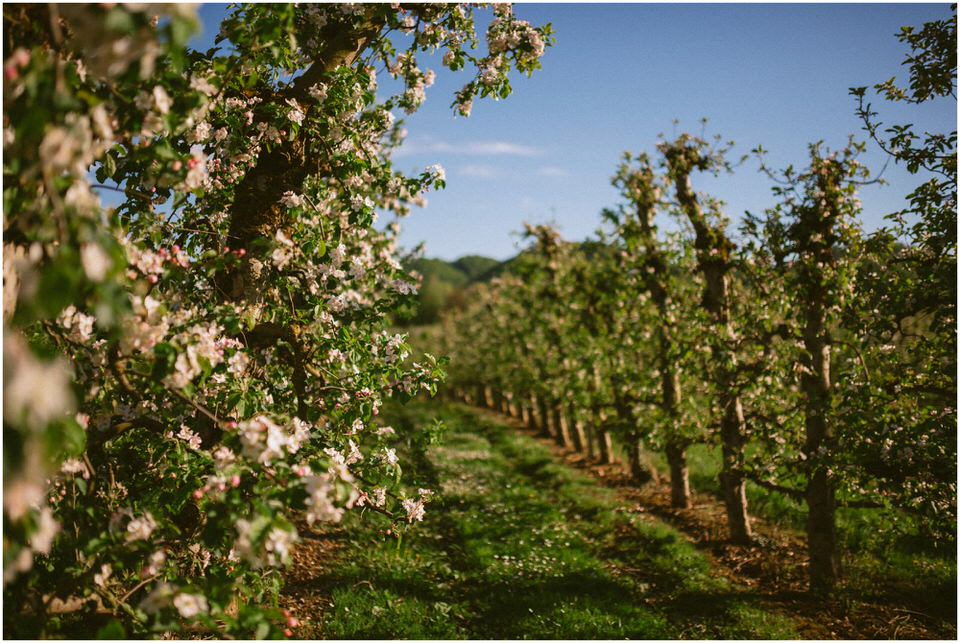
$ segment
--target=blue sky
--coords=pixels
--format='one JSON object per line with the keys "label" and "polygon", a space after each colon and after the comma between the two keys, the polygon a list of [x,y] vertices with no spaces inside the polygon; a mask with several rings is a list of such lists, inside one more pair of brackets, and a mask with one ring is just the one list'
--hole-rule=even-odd
{"label": "blue sky", "polygon": [[[565,238],[582,239],[597,229],[600,209],[617,204],[617,196],[609,181],[623,151],[652,151],[659,132],[700,131],[700,118],[709,118],[707,134],[720,134],[737,142],[736,153],[746,153],[760,143],[769,151],[771,165],[803,164],[808,143],[823,139],[831,147],[843,146],[849,134],[862,134],[848,87],[875,84],[901,72],[905,49],[894,37],[901,26],[948,17],[949,4],[740,4],[518,4],[514,13],[535,24],[553,23],[557,42],[543,57],[543,69],[530,78],[515,78],[513,95],[505,101],[476,101],[471,118],[454,117],[449,104],[466,77],[446,71],[438,59],[422,64],[439,72],[422,109],[404,120],[410,136],[396,160],[401,169],[416,171],[437,162],[447,168],[447,190],[429,195],[429,204],[405,220],[402,241],[409,248],[424,240],[427,256],[451,259],[470,253],[503,259],[515,254],[521,222],[556,222]],[[746,210],[758,212],[773,203],[769,183],[751,160],[730,176],[701,179],[696,187],[726,201],[726,213],[735,220]],[[881,226],[884,215],[899,208],[918,180],[892,164],[884,174],[890,185],[863,188],[864,228]],[[875,101],[885,121],[912,122],[937,131],[956,128],[956,102],[942,101],[926,106],[905,108]],[[206,6],[200,12],[208,31],[205,40],[215,34],[222,7]],[[886,158],[872,147],[864,160],[878,172]]]}

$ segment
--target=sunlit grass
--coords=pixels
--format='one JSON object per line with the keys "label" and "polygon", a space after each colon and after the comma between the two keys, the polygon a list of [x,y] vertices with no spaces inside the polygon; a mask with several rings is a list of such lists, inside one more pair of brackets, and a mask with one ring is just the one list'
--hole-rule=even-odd
{"label": "sunlit grass", "polygon": [[422,457],[410,456],[416,467],[407,466],[409,476],[437,481],[443,494],[430,507],[424,523],[404,537],[400,548],[394,539],[379,537],[375,520],[352,518],[346,530],[351,540],[334,572],[333,608],[326,614],[320,630],[328,638],[796,638],[796,632],[790,619],[753,606],[751,598],[711,572],[709,561],[673,529],[665,524],[636,521],[621,511],[615,493],[574,470],[554,462],[547,447],[502,425],[482,420],[461,406],[416,404],[387,410],[388,422],[408,427],[427,423],[436,413],[450,429],[442,446],[430,447]]}

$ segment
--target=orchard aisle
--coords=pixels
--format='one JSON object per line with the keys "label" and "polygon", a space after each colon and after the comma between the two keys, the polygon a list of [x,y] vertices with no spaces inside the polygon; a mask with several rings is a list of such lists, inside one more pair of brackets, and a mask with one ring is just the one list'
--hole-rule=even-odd
{"label": "orchard aisle", "polygon": [[307,529],[287,581],[284,603],[300,624],[293,636],[308,638],[797,638],[803,625],[766,607],[748,587],[733,583],[677,531],[652,516],[627,512],[617,493],[557,460],[548,446],[496,420],[463,406],[434,401],[389,409],[385,417],[399,431],[427,425],[436,416],[448,427],[440,446],[412,447],[406,454],[404,478],[429,485],[441,493],[429,506],[424,521],[398,541],[379,535],[376,516],[350,516],[346,526],[311,536]]}

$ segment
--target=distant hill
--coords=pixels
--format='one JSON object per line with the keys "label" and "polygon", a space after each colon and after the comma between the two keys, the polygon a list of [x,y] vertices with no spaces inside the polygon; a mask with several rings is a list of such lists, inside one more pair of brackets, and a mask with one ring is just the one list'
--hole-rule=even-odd
{"label": "distant hill", "polygon": [[438,259],[423,258],[408,261],[404,267],[419,273],[423,276],[423,282],[418,295],[418,309],[407,323],[415,325],[428,324],[436,321],[441,310],[445,307],[450,296],[472,283],[485,281],[502,272],[501,268],[504,263],[492,258],[476,255],[468,255],[451,262]]}
{"label": "distant hill", "polygon": [[450,265],[458,269],[468,277],[470,281],[475,281],[493,268],[502,263],[494,259],[477,255],[468,255],[458,259]]}
{"label": "distant hill", "polygon": [[[424,278],[417,299],[417,310],[413,312],[411,317],[402,323],[409,325],[421,325],[434,323],[438,320],[440,313],[449,303],[459,301],[455,295],[473,283],[484,283],[508,273],[514,265],[525,254],[521,253],[506,260],[502,261],[478,255],[468,255],[451,262],[439,259],[424,258],[411,260],[405,263],[406,268],[420,273]],[[593,241],[579,243],[580,250],[591,257],[603,245]]]}

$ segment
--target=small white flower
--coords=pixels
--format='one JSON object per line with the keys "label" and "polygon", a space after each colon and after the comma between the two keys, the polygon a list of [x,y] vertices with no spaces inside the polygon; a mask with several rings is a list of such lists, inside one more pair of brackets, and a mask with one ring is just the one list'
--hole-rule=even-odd
{"label": "small white flower", "polygon": [[208,610],[208,604],[206,598],[200,594],[180,593],[173,600],[174,605],[183,618],[192,618],[201,613],[206,613]]}
{"label": "small white flower", "polygon": [[127,526],[127,541],[130,542],[140,540],[147,540],[155,529],[157,525],[151,513],[146,511],[143,515],[130,521]]}
{"label": "small white flower", "polygon": [[243,351],[238,351],[228,359],[228,368],[229,372],[235,375],[242,375],[246,370],[250,361],[248,356]]}
{"label": "small white flower", "polygon": [[394,448],[384,448],[383,456],[389,467],[397,465],[399,461]]}
{"label": "small white flower", "polygon": [[290,208],[294,207],[298,207],[303,205],[304,201],[303,197],[294,193],[293,191],[287,191],[281,198],[281,203],[285,206]]}
{"label": "small white flower", "polygon": [[316,101],[321,102],[326,98],[328,87],[323,83],[319,83],[312,86],[308,91],[311,97],[315,99]]}
{"label": "small white flower", "polygon": [[195,450],[200,449],[202,445],[202,440],[198,434],[185,425],[181,425],[177,436],[183,440],[186,441],[189,447]]}
{"label": "small white flower", "polygon": [[112,261],[108,254],[97,244],[91,243],[81,244],[81,263],[85,273],[90,280],[96,282],[102,282],[105,278],[109,270],[112,266]]}
{"label": "small white flower", "polygon": [[107,564],[102,564],[99,573],[94,574],[94,581],[98,587],[105,588],[107,580],[111,577],[112,573],[112,569],[111,565]]}
{"label": "small white flower", "polygon": [[62,311],[58,319],[58,323],[68,332],[68,336],[72,341],[83,344],[89,341],[93,336],[93,329],[95,318],[82,312],[78,311],[74,305],[71,305]]}
{"label": "small white flower", "polygon": [[190,83],[190,87],[195,90],[208,96],[212,96],[218,92],[217,88],[212,84],[211,84],[207,78],[193,77]]}
{"label": "small white flower", "polygon": [[305,119],[305,114],[303,109],[295,99],[287,99],[285,102],[293,108],[288,111],[287,116],[289,120],[298,125],[302,125]]}
{"label": "small white flower", "polygon": [[45,506],[40,513],[39,524],[36,531],[30,538],[30,545],[33,550],[44,555],[49,554],[54,538],[60,530],[60,525],[54,517],[53,512],[50,508]]}
{"label": "small white flower", "polygon": [[84,462],[78,459],[68,459],[62,463],[60,471],[67,475],[72,475],[81,474],[84,479],[89,479],[90,475]]}
{"label": "small white flower", "polygon": [[405,499],[402,504],[404,509],[407,513],[407,522],[422,521],[425,513],[424,503],[423,499],[417,500]]}
{"label": "small white flower", "polygon": [[152,95],[154,105],[160,114],[167,114],[172,106],[173,102],[163,87],[158,85],[154,87]]}

